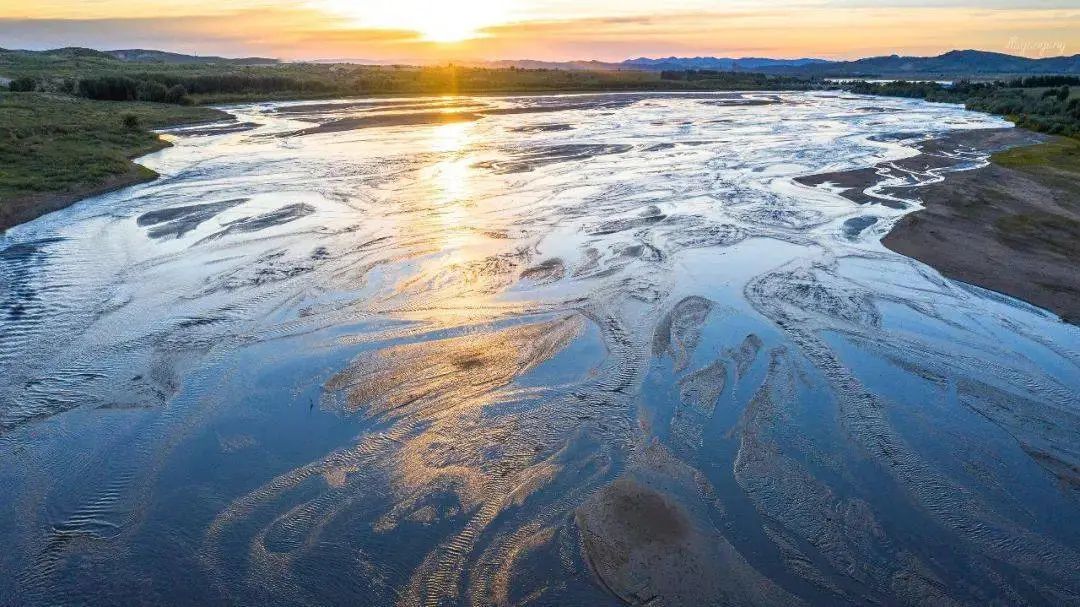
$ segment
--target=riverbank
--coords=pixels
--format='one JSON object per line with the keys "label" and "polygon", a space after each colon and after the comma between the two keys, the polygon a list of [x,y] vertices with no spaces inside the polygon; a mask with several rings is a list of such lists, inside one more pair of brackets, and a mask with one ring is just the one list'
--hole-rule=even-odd
{"label": "riverbank", "polygon": [[[929,265],[948,277],[1012,296],[1057,313],[1067,322],[1080,323],[1080,186],[1080,141],[1067,138],[1051,138],[1015,128],[957,132],[918,145],[920,155],[869,169],[813,176],[798,180],[805,185],[829,184],[845,188],[843,195],[853,201],[891,203],[889,196],[910,197],[911,190],[905,187],[870,188],[882,180],[881,173],[894,178],[931,171],[946,171],[944,180],[919,187],[917,193],[925,207],[901,219],[881,242],[889,249]],[[972,170],[955,171],[974,150],[992,153],[988,166]]]}
{"label": "riverbank", "polygon": [[135,163],[131,159],[168,147],[168,143],[150,129],[231,119],[227,113],[209,108],[133,102],[104,102],[44,93],[0,93],[0,231],[68,206],[81,199],[154,179],[157,173]]}

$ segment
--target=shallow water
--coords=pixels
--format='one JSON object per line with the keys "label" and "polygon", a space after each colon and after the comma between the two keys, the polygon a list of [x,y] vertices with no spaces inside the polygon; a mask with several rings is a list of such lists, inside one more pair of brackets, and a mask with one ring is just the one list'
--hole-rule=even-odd
{"label": "shallow water", "polygon": [[[949,280],[877,243],[912,200],[859,206],[825,187],[801,187],[792,178],[911,156],[912,133],[1006,126],[1000,120],[944,105],[821,94],[627,95],[350,101],[327,104],[261,104],[229,108],[251,131],[206,126],[172,132],[175,146],[141,160],[164,178],[82,203],[9,231],[0,249],[0,604],[319,604],[488,605],[947,603],[1066,604],[1080,599],[1080,330],[1022,302]],[[958,149],[964,167],[979,166],[982,155]],[[908,177],[915,184],[942,178],[933,172]],[[435,112],[469,113],[441,121]]]}

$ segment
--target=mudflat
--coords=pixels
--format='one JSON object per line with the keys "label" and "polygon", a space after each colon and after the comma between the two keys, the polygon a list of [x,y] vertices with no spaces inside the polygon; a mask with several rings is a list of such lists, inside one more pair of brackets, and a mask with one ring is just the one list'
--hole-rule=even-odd
{"label": "mudflat", "polygon": [[[904,205],[891,197],[904,197],[902,190],[916,184],[924,208],[902,218],[882,241],[887,248],[930,265],[945,276],[1015,297],[1058,313],[1065,321],[1075,324],[1080,320],[1080,142],[1064,138],[1051,138],[1020,129],[980,129],[954,133],[918,144],[920,154],[900,161],[885,163],[869,169],[823,174],[797,180],[806,185],[828,184],[844,188],[842,195],[854,201]],[[883,180],[938,173],[942,178],[935,180],[915,179],[897,185]],[[988,165],[964,171],[974,156],[992,153]]]}
{"label": "mudflat", "polygon": [[[0,253],[0,462],[0,605],[112,604],[615,605],[1080,605],[1080,454],[1080,328],[999,294],[943,278],[921,262],[880,248],[880,238],[916,205],[921,188],[908,187],[891,199],[902,211],[792,184],[803,175],[885,163],[862,193],[883,201],[882,187],[925,185],[986,163],[990,134],[969,145],[925,141],[955,131],[1006,127],[1002,120],[946,104],[887,99],[872,113],[865,98],[825,93],[782,93],[783,105],[721,105],[695,95],[471,97],[482,120],[331,132],[289,142],[278,136],[325,122],[376,115],[363,107],[281,111],[269,102],[229,108],[236,122],[263,125],[249,134],[210,126],[177,130],[171,147],[139,161],[168,177],[83,203],[4,234]],[[105,133],[147,140],[114,120]],[[945,146],[916,160],[915,144]],[[591,107],[535,113],[571,102]]]}
{"label": "mudflat", "polygon": [[[981,169],[948,174],[946,180],[927,186],[921,196],[927,207],[901,220],[882,243],[890,249],[929,264],[947,276],[1022,299],[1059,314],[1066,322],[1080,323],[1080,170],[1080,143],[1060,140],[993,154],[989,165]],[[1052,160],[1059,155],[1072,155],[1072,166]]]}
{"label": "mudflat", "polygon": [[365,128],[400,126],[409,126],[435,124],[446,124],[471,121],[481,118],[479,114],[468,112],[453,112],[435,111],[429,112],[382,114],[338,119],[284,135],[287,136],[297,136],[348,131]]}

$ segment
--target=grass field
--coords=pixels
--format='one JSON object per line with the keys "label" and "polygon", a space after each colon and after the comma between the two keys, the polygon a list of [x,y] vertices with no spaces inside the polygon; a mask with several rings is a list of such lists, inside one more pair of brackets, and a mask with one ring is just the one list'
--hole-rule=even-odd
{"label": "grass field", "polygon": [[116,187],[153,178],[153,172],[132,162],[132,158],[160,149],[167,144],[148,129],[177,124],[202,122],[228,118],[226,114],[210,108],[173,106],[164,104],[103,102],[42,93],[0,93],[0,230],[58,208],[48,201],[93,192],[102,187]]}
{"label": "grass field", "polygon": [[1080,192],[1080,140],[1069,137],[1056,137],[1047,143],[1002,151],[993,155],[995,163],[1022,171],[1035,172],[1064,179],[1073,188]]}

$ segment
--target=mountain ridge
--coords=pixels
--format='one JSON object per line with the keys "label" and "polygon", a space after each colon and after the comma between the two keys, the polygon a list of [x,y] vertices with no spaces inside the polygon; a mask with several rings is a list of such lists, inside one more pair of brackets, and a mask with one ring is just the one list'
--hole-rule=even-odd
{"label": "mountain ridge", "polygon": [[1031,58],[996,52],[966,49],[949,51],[936,56],[904,56],[895,54],[840,61],[815,58],[782,59],[753,57],[736,58],[703,56],[693,57],[639,57],[617,62],[580,61],[550,62],[531,60],[508,60],[476,63],[483,66],[558,69],[590,69],[664,71],[705,70],[747,72],[809,77],[858,77],[933,78],[996,77],[1041,74],[1080,74],[1080,55],[1040,58]]}
{"label": "mountain ridge", "polygon": [[[451,62],[471,66],[497,68],[545,69],[590,71],[621,70],[664,71],[704,70],[765,73],[777,75],[827,78],[838,77],[926,78],[986,78],[1023,75],[1047,74],[1080,75],[1080,55],[1039,58],[1031,58],[990,51],[967,49],[954,50],[935,56],[904,56],[895,54],[840,61],[815,58],[782,59],[761,57],[637,57],[618,62],[607,62],[594,60],[548,61],[531,59]],[[216,56],[199,56],[173,52],[147,49],[124,49],[103,51],[78,47],[66,47],[57,49],[37,51],[0,49],[1,53],[15,53],[42,57],[95,58],[128,62],[180,64],[271,65],[287,63],[278,59],[262,57],[229,58]],[[365,64],[358,61],[341,61],[345,63]]]}

